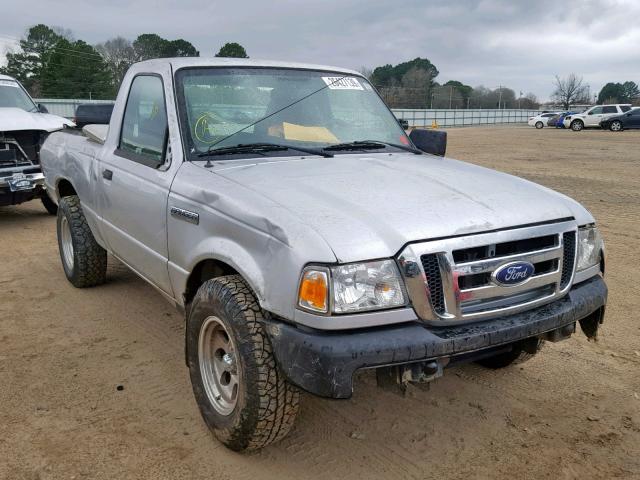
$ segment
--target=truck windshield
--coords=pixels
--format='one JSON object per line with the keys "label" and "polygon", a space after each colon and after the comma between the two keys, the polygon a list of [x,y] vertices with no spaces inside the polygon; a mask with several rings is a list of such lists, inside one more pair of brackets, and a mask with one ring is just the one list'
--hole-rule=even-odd
{"label": "truck windshield", "polygon": [[[267,155],[301,155],[294,147],[319,150],[333,146],[333,154],[350,153],[359,149],[358,145],[343,149],[337,146],[353,142],[384,142],[379,148],[394,150],[393,144],[406,147],[410,142],[396,119],[365,78],[335,72],[274,68],[199,68],[179,70],[176,74],[177,92],[184,141],[191,160],[199,159],[198,155],[227,147],[256,144],[276,144],[282,146],[291,146],[290,150],[260,149],[256,151],[247,148],[222,150],[218,153],[229,152],[230,158],[260,157]],[[361,143],[363,150],[368,145]]]}
{"label": "truck windshield", "polygon": [[28,111],[33,111],[37,109],[36,106],[27,94],[17,82],[12,80],[0,80],[0,108],[19,108]]}

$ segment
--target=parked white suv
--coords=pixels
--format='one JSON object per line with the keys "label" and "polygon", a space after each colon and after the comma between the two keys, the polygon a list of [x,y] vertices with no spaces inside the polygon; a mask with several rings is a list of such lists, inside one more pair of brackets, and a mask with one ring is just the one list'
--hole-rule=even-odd
{"label": "parked white suv", "polygon": [[538,129],[540,129],[547,125],[547,123],[551,117],[557,116],[560,112],[545,112],[533,117],[528,118],[528,125],[533,126]]}
{"label": "parked white suv", "polygon": [[563,122],[566,128],[570,128],[574,131],[581,131],[583,128],[596,127],[600,128],[600,123],[605,120],[613,116],[619,115],[628,111],[632,108],[631,104],[614,104],[610,105],[600,105],[594,106],[588,109],[583,113],[566,116]]}

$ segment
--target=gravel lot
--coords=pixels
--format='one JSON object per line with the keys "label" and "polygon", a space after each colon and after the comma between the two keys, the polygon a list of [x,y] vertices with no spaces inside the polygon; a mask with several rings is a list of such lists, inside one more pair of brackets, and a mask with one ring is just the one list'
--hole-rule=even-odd
{"label": "gravel lot", "polygon": [[296,427],[286,440],[254,455],[240,455],[226,450],[209,435],[193,399],[183,355],[183,320],[157,292],[112,260],[106,286],[77,291],[65,280],[58,256],[54,218],[46,215],[39,201],[0,212],[0,479],[62,479],[105,478],[186,479],[199,478],[236,479],[333,478],[337,479],[408,478],[504,478],[533,479],[640,478],[640,261],[640,132],[566,131],[520,127],[492,127],[449,130],[449,155],[521,176],[560,191],[584,203],[597,217],[607,243],[607,277],[610,290],[608,314],[598,343],[588,342],[581,333],[566,341],[547,345],[541,354],[527,364],[495,372],[470,365],[452,368],[428,390],[410,389],[405,398],[377,390],[372,373],[359,375],[353,400],[329,401],[305,395]]}

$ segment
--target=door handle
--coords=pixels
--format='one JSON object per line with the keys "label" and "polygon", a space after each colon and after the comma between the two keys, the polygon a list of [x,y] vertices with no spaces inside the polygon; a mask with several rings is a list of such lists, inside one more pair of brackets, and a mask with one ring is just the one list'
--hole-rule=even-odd
{"label": "door handle", "polygon": [[104,171],[103,169],[102,175],[104,179],[111,181],[113,177],[113,173],[111,170],[107,169],[105,169]]}

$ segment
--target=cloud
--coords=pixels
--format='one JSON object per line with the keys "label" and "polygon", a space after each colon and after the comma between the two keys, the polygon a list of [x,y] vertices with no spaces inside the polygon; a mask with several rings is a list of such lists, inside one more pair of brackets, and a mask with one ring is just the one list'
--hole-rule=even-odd
{"label": "cloud", "polygon": [[438,81],[456,79],[468,84],[492,87],[505,84],[517,91],[532,91],[542,98],[550,96],[554,74],[565,75],[573,71],[583,76],[595,92],[607,81],[640,80],[637,67],[640,63],[640,28],[632,20],[640,17],[640,2],[633,0],[584,0],[578,3],[546,0],[524,2],[505,0],[471,0],[452,2],[413,0],[394,2],[379,0],[335,0],[313,1],[279,0],[245,0],[241,2],[188,0],[178,1],[156,0],[86,0],[68,0],[62,10],[56,2],[32,0],[28,9],[16,2],[3,6],[3,23],[13,30],[6,35],[20,36],[24,28],[38,22],[70,28],[78,38],[96,43],[118,35],[134,39],[139,33],[155,32],[167,38],[184,38],[194,43],[203,55],[213,55],[226,41],[236,41],[244,45],[251,57],[323,63],[355,68],[402,62],[419,56],[429,58],[441,72]]}

